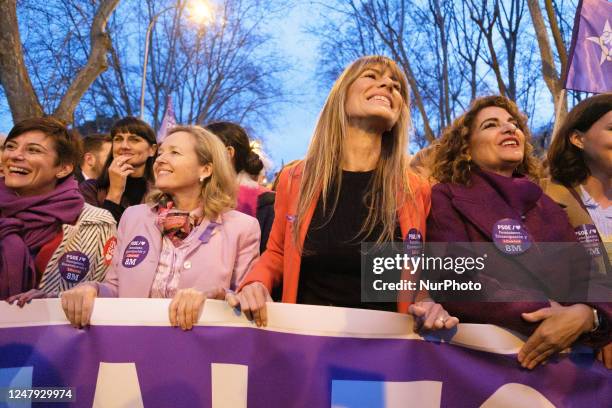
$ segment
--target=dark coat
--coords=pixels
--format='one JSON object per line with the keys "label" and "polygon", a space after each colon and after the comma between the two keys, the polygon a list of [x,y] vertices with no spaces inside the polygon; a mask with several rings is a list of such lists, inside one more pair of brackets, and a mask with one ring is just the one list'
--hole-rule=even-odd
{"label": "dark coat", "polygon": [[123,213],[129,206],[140,204],[144,202],[147,193],[152,187],[140,178],[134,178],[128,177],[126,184],[125,191],[121,199],[120,205],[106,199],[108,189],[100,186],[96,179],[89,179],[79,184],[79,188],[85,200],[88,204],[108,210],[112,215],[118,224]]}
{"label": "dark coat", "polygon": [[[491,245],[487,255],[487,268],[474,274],[471,278],[482,283],[483,289],[469,301],[457,302],[442,302],[447,311],[464,322],[496,324],[529,335],[536,329],[539,323],[527,323],[521,317],[521,313],[534,311],[540,308],[549,306],[547,299],[560,300],[576,299],[595,307],[610,323],[612,319],[611,303],[590,303],[582,301],[589,289],[590,259],[583,247],[577,243],[574,232],[564,211],[535,184],[523,177],[509,178],[475,169],[469,186],[449,183],[436,184],[432,190],[432,207],[427,224],[427,242],[462,243],[492,243],[494,227],[499,220],[508,218],[520,222],[528,232],[532,243],[528,250],[520,254],[508,255]],[[600,332],[589,340],[598,344],[607,344],[610,340],[610,324],[604,332]],[[446,252],[465,253],[465,245],[446,245]],[[612,298],[612,290],[598,285],[599,297]],[[451,272],[442,278],[457,278],[456,274]]]}

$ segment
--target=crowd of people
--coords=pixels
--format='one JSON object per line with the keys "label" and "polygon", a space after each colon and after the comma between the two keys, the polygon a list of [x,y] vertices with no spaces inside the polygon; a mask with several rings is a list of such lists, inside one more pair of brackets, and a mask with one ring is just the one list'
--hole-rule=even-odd
{"label": "crowd of people", "polygon": [[[526,119],[514,102],[502,96],[480,97],[442,133],[436,142],[411,158],[407,155],[410,120],[409,86],[402,70],[387,57],[367,56],[352,62],[335,82],[322,109],[305,158],[282,168],[272,190],[257,182],[263,166],[242,126],[228,122],[173,127],[160,144],[153,129],[142,120],[128,116],[114,123],[109,135],[97,134],[82,138],[52,117],[29,119],[15,124],[2,144],[0,190],[0,298],[23,307],[31,299],[60,296],[68,320],[76,327],[87,327],[97,297],[171,298],[169,317],[171,324],[188,331],[198,320],[206,298],[224,299],[260,326],[267,324],[266,303],[271,301],[392,311],[413,314],[419,330],[452,329],[458,322],[495,324],[524,334],[528,339],[517,357],[521,366],[531,369],[576,343],[591,345],[608,368],[612,369],[612,265],[612,94],[595,95],[577,104],[559,126],[544,163],[536,157]],[[523,230],[522,246],[514,254],[502,249],[489,255],[508,275],[487,270],[470,276],[486,287],[476,298],[450,302],[422,289],[394,303],[362,302],[361,243],[403,243],[416,234],[424,242],[446,243],[447,254],[462,251],[451,243],[497,243],[497,230],[517,226]],[[551,247],[545,243],[565,243],[578,245]],[[495,302],[494,307],[483,307],[483,302]],[[582,290],[596,296],[575,295]]]}

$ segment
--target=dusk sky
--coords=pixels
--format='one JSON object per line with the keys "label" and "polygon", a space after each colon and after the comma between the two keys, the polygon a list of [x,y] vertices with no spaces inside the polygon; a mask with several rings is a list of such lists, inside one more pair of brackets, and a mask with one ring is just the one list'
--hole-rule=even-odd
{"label": "dusk sky", "polygon": [[[315,24],[323,11],[321,5],[311,1],[295,1],[292,7],[288,7],[286,11],[268,19],[268,30],[276,39],[276,46],[281,56],[286,58],[291,68],[282,75],[282,80],[287,91],[294,96],[290,98],[292,102],[280,104],[270,115],[271,129],[266,129],[262,127],[253,129],[252,136],[264,140],[264,149],[273,161],[272,169],[278,169],[282,163],[303,157],[306,151],[315,123],[328,91],[329,84],[322,84],[321,79],[317,77],[318,53],[318,40],[305,30]],[[538,92],[540,103],[536,116],[544,118],[543,122],[549,122],[553,116],[550,92],[543,86]],[[7,133],[13,125],[6,101],[0,91],[0,133]]]}
{"label": "dusk sky", "polygon": [[[302,157],[305,153],[317,116],[326,96],[321,90],[320,81],[316,78],[317,46],[316,39],[305,33],[306,27],[316,19],[318,12],[316,5],[310,2],[296,2],[295,6],[282,16],[271,19],[268,28],[275,37],[280,52],[286,55],[291,62],[292,69],[283,76],[287,91],[294,91],[300,95],[293,103],[279,106],[277,112],[271,115],[272,130],[255,129],[254,136],[263,138],[265,150],[272,160],[275,168],[279,167],[282,162],[287,162]],[[13,124],[4,95],[0,93],[0,133],[7,134]]]}

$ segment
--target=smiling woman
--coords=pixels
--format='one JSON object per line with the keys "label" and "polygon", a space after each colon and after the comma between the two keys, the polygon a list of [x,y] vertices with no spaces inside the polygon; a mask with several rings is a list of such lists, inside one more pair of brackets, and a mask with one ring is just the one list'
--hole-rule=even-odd
{"label": "smiling woman", "polygon": [[[274,220],[267,249],[246,279],[237,296],[228,298],[233,305],[238,305],[261,326],[267,324],[266,303],[274,286],[283,284],[282,302],[376,309],[407,312],[407,302],[379,303],[361,303],[361,259],[360,250],[362,242],[400,242],[414,229],[424,233],[426,215],[429,210],[429,185],[408,170],[406,155],[410,117],[408,86],[406,77],[394,61],[382,56],[366,56],[355,61],[347,67],[334,84],[320,115],[305,160],[282,171],[277,189]],[[449,328],[457,324],[457,319],[450,317],[439,305],[427,300],[412,306],[413,313],[420,317],[425,328]]]}
{"label": "smiling woman", "polygon": [[110,132],[112,140],[112,148],[99,179],[95,180],[87,180],[80,185],[81,191],[87,203],[109,210],[118,223],[126,207],[144,202],[145,197],[153,183],[153,164],[157,146],[155,133],[149,125],[140,119],[132,117],[126,117],[113,124]]}
{"label": "smiling woman", "polygon": [[8,298],[9,302],[17,301],[21,306],[32,298],[52,295],[87,280],[102,280],[108,266],[106,246],[114,240],[115,223],[108,212],[85,204],[74,179],[71,175],[80,158],[80,138],[71,132],[60,122],[51,118],[28,119],[15,125],[7,137],[2,154],[2,161],[5,166],[5,176],[0,181],[0,299]]}
{"label": "smiling woman", "polygon": [[236,198],[236,177],[224,145],[215,135],[199,127],[174,127],[162,143],[153,167],[156,179],[155,190],[151,192],[150,203],[128,207],[119,225],[116,255],[105,281],[97,284],[86,283],[62,294],[62,302],[68,318],[76,327],[88,324],[95,297],[173,298],[170,308],[170,322],[184,329],[190,329],[197,321],[206,297],[225,297],[225,290],[236,289],[259,255],[259,226],[256,219],[234,210]]}
{"label": "smiling woman", "polygon": [[[471,256],[464,249],[467,242],[490,243],[495,245],[470,246],[482,257],[486,247],[487,267],[469,278],[482,285],[483,291],[477,294],[451,294],[442,305],[465,322],[494,324],[521,332],[530,337],[518,355],[519,362],[525,367],[531,369],[577,341],[586,341],[595,345],[604,345],[610,341],[611,335],[609,323],[612,316],[611,303],[589,302],[585,291],[588,284],[588,294],[599,293],[596,300],[612,298],[611,288],[589,281],[590,260],[584,249],[577,243],[575,234],[563,210],[533,182],[537,177],[537,169],[526,121],[514,102],[500,95],[476,99],[467,111],[444,130],[433,160],[433,177],[441,182],[432,188],[432,208],[427,221],[428,241],[445,243],[439,256]],[[457,279],[457,273],[440,271],[439,279]],[[506,239],[508,230],[522,231]],[[483,307],[483,302],[496,302],[492,307]]]}

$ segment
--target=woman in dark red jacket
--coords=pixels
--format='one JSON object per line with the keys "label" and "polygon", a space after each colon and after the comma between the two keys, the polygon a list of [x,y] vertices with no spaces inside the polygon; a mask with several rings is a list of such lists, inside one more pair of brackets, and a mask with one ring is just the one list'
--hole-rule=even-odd
{"label": "woman in dark red jacket", "polygon": [[[573,231],[563,210],[529,179],[535,177],[537,168],[525,119],[512,101],[500,96],[491,96],[475,100],[468,111],[453,122],[444,132],[434,158],[432,176],[440,182],[432,188],[432,207],[427,224],[428,242],[444,242],[446,255],[465,255],[466,248],[470,248],[477,257],[486,254],[485,269],[472,274],[458,275],[451,271],[441,277],[476,281],[482,285],[481,291],[457,295],[450,301],[442,302],[445,308],[462,321],[495,324],[513,329],[531,336],[517,357],[523,366],[531,369],[557,352],[569,347],[580,338],[602,346],[610,342],[610,303],[591,302],[587,300],[608,300],[612,292],[607,288],[589,281],[589,259],[585,251],[576,241]],[[482,302],[497,302],[485,308]]]}

